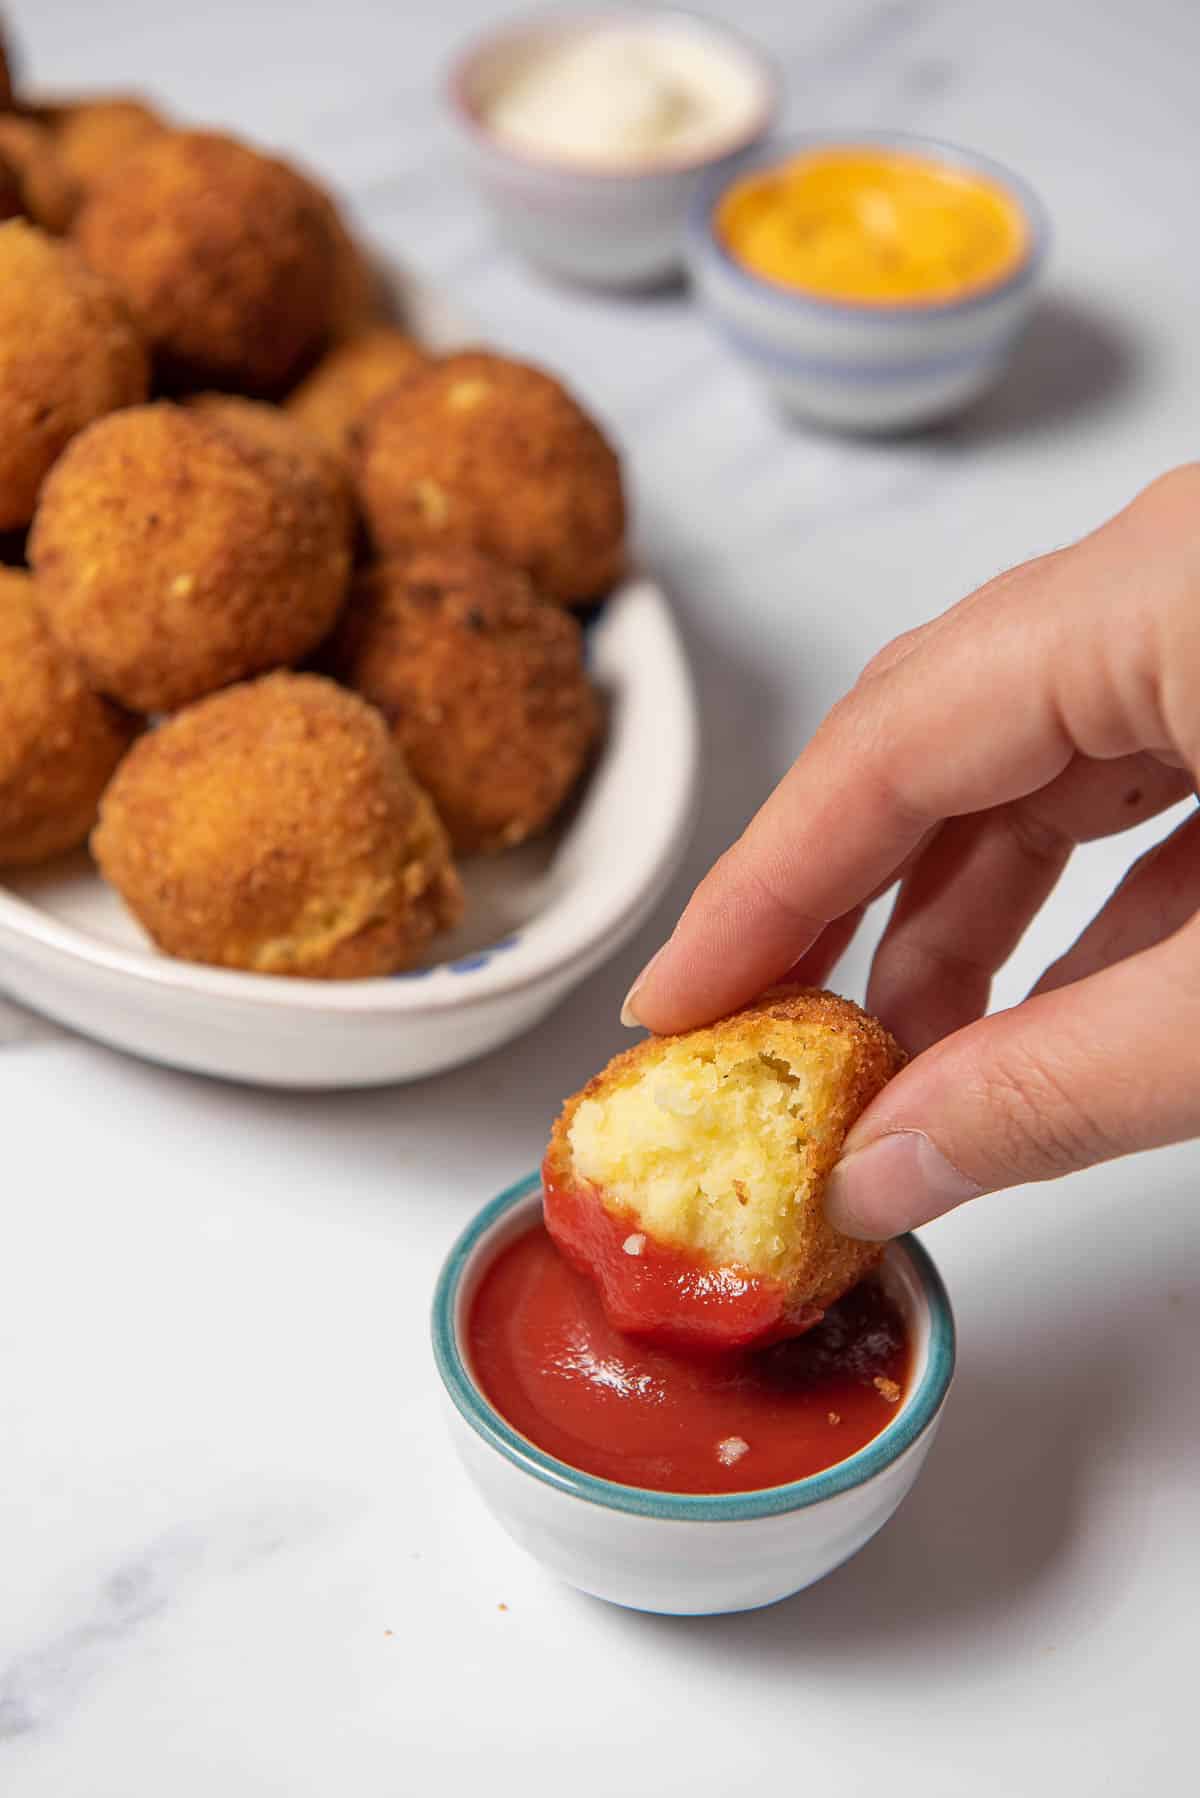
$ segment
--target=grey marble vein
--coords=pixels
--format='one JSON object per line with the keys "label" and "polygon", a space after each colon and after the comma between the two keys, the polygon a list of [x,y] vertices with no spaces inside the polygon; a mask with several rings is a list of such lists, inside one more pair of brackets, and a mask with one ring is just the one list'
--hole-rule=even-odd
{"label": "grey marble vein", "polygon": [[180,1603],[198,1582],[237,1577],[283,1551],[305,1546],[329,1527],[329,1514],[314,1507],[289,1503],[209,1521],[206,1526],[171,1531],[111,1570],[88,1594],[80,1596],[77,1621],[67,1623],[0,1670],[0,1743],[64,1722],[126,1644]]}

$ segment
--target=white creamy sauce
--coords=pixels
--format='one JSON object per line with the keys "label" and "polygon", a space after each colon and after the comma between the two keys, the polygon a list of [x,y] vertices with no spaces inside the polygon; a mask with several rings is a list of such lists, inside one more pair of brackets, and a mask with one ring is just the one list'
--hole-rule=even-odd
{"label": "white creamy sauce", "polygon": [[612,26],[581,32],[528,51],[498,82],[482,108],[487,124],[514,148],[616,169],[660,158],[665,161],[700,156],[752,127],[762,102],[761,90],[749,67],[696,34],[662,27]]}

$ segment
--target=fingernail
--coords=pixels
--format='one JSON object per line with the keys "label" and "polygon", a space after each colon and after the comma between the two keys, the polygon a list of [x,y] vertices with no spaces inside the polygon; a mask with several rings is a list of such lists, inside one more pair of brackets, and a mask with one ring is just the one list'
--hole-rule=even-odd
{"label": "fingernail", "polygon": [[845,1236],[880,1242],[919,1226],[978,1195],[985,1189],[953,1166],[925,1133],[906,1129],[888,1133],[846,1156],[834,1169],[825,1190],[824,1208],[828,1221]]}
{"label": "fingernail", "polygon": [[644,1028],[635,1008],[638,994],[652,970],[663,954],[667,945],[663,944],[646,963],[631,985],[623,1002],[620,1013],[620,1023],[627,1028]]}

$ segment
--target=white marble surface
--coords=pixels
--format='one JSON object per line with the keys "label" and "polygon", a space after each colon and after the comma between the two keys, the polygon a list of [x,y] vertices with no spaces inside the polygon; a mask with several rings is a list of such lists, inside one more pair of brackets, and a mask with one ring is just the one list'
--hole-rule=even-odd
{"label": "white marble surface", "polygon": [[[3,1243],[0,1274],[0,1791],[10,1798],[241,1798],[452,1792],[727,1794],[757,1785],[937,1796],[1182,1791],[1191,1777],[1200,1405],[1200,1155],[1185,1147],[1040,1190],[989,1200],[927,1232],[958,1304],[963,1359],[951,1410],[925,1478],[898,1520],[858,1559],[809,1594],[747,1619],[672,1621],[625,1615],[555,1587],[490,1525],[461,1481],[443,1439],[426,1339],[427,1296],[447,1242],[482,1200],[533,1163],[558,1097],[620,1043],[615,1011],[628,976],[673,915],[668,904],[642,939],[534,1037],[470,1069],[407,1090],[331,1098],[275,1097],[152,1070],[0,1011]],[[908,125],[1009,158],[1043,191],[1059,233],[1049,294],[1012,381],[971,420],[930,438],[873,447],[784,434],[681,297],[615,304],[540,285],[496,249],[457,173],[435,86],[450,47],[495,10],[474,0],[425,5],[217,0],[187,9],[147,0],[20,0],[10,8],[41,83],[146,83],[187,113],[260,133],[330,170],[379,239],[474,310],[496,341],[561,366],[629,446],[644,555],[678,599],[707,708],[711,754],[691,876],[718,850],[871,650],[1002,566],[1081,531],[1168,464],[1196,453],[1196,69],[1200,13],[1188,0],[1058,4],[715,4],[773,46],[789,79],[793,123]],[[1109,845],[1083,855],[1000,987],[1013,997],[1111,885],[1128,851]],[[866,962],[859,948],[842,976],[857,991]]]}

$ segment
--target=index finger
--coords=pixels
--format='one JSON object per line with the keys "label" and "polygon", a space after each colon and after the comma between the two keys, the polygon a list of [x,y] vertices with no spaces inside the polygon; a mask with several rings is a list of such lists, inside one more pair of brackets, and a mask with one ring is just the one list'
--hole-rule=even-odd
{"label": "index finger", "polygon": [[1130,528],[1131,510],[1082,543],[1006,575],[908,639],[899,655],[884,653],[832,712],[746,830],[697,888],[671,938],[632,990],[626,1015],[658,1032],[684,1029],[721,1015],[756,995],[808,952],[827,927],[888,885],[917,842],[940,821],[1015,800],[1054,779],[1078,751],[1101,759],[1169,745],[1156,700],[1159,685],[1137,660],[1153,656],[1154,633],[1140,630],[1130,613],[1153,603],[1155,580],[1145,555],[1145,532]]}

